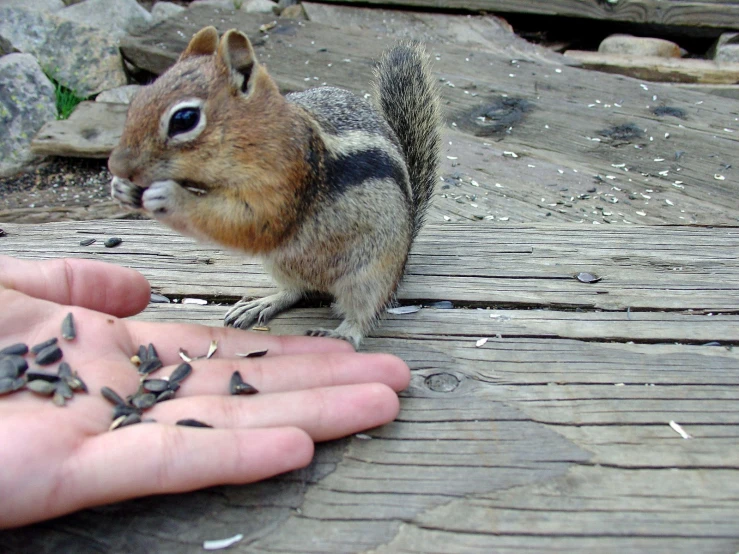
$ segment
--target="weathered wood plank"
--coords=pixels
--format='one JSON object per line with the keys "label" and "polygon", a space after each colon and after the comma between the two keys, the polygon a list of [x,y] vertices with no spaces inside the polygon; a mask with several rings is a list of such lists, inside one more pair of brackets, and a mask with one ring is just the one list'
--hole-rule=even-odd
{"label": "weathered wood plank", "polygon": [[[739,228],[625,227],[592,228],[580,226],[500,227],[481,222],[474,224],[427,225],[413,249],[400,295],[402,301],[451,300],[466,305],[524,307],[558,307],[616,310],[638,309],[697,310],[712,312],[736,312],[739,308],[739,273],[738,268]],[[122,221],[62,222],[41,226],[5,225],[8,236],[2,239],[5,253],[27,258],[73,256],[117,262],[140,270],[161,294],[178,296],[198,294],[210,299],[232,301],[243,295],[262,296],[274,288],[258,261],[195,242],[151,221]],[[574,276],[579,272],[591,272],[603,278],[595,284],[580,283]],[[113,250],[102,247],[103,239],[112,235],[123,237],[123,244]],[[80,239],[97,236],[98,242],[91,247],[79,247]],[[200,283],[192,282],[194,270],[201,276]]]}
{"label": "weathered wood plank", "polygon": [[[528,0],[524,2],[517,0],[341,0],[342,3],[359,4],[378,4],[403,7],[430,8],[440,8],[479,12],[505,12],[563,16],[613,21],[662,25],[731,28],[739,28],[739,7],[733,0],[674,0],[667,2],[656,0],[622,0],[604,2],[600,0]],[[326,0],[330,2],[339,0]]]}

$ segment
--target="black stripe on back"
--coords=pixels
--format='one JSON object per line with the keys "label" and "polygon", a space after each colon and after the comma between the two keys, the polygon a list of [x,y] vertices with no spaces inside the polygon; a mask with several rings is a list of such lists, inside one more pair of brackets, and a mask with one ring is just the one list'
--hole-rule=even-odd
{"label": "black stripe on back", "polygon": [[408,202],[408,183],[403,169],[398,162],[381,149],[371,148],[332,158],[328,157],[325,163],[325,181],[328,187],[328,196],[337,196],[343,194],[347,189],[360,185],[368,179],[393,179],[401,189]]}

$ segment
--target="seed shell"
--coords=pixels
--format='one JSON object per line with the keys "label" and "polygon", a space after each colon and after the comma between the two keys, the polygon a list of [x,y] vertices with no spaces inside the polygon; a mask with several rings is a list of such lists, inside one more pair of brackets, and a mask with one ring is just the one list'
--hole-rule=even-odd
{"label": "seed shell", "polygon": [[123,242],[123,240],[119,237],[110,237],[104,241],[104,246],[108,248],[112,248],[117,246]]}
{"label": "seed shell", "polygon": [[62,323],[61,332],[63,338],[69,341],[76,339],[76,330],[73,315],[70,311],[64,319]]}
{"label": "seed shell", "polygon": [[27,383],[26,387],[33,392],[42,395],[49,396],[52,394],[54,394],[57,388],[55,383],[53,383],[43,380],[34,380]]}
{"label": "seed shell", "polygon": [[235,355],[240,357],[247,358],[255,358],[264,356],[268,353],[268,349],[263,350],[255,351],[254,351],[246,353],[236,353]]}
{"label": "seed shell", "polygon": [[143,375],[147,375],[163,367],[163,364],[160,359],[156,358],[151,358],[141,363],[138,369],[138,372]]}
{"label": "seed shell", "polygon": [[192,367],[188,362],[183,362],[173,371],[169,378],[169,384],[178,384],[182,381],[189,376],[192,371]]}
{"label": "seed shell", "polygon": [[176,422],[176,425],[183,426],[202,428],[213,428],[213,426],[197,420],[193,419],[184,419]]}
{"label": "seed shell", "polygon": [[35,360],[38,365],[49,365],[54,363],[58,361],[62,358],[62,351],[55,343],[38,352]]}
{"label": "seed shell", "polygon": [[91,245],[96,242],[96,239],[94,238],[88,238],[80,241],[79,244],[81,246],[87,246]]}
{"label": "seed shell", "polygon": [[229,389],[231,395],[250,395],[255,394],[259,392],[256,388],[247,383],[243,381],[242,377],[239,371],[235,371],[232,375],[230,380]]}
{"label": "seed shell", "polygon": [[76,372],[71,378],[67,379],[67,383],[72,390],[76,392],[89,392],[86,384],[79,376]]}
{"label": "seed shell", "polygon": [[602,280],[602,277],[600,277],[591,273],[585,272],[581,272],[576,275],[577,280],[583,283],[596,283]]}
{"label": "seed shell", "polygon": [[125,405],[126,404],[122,397],[110,388],[104,385],[101,389],[101,393],[103,397],[115,406]]}
{"label": "seed shell", "polygon": [[14,379],[23,374],[27,370],[28,366],[27,362],[23,357],[16,355],[11,355],[0,358],[0,378],[9,378]]}
{"label": "seed shell", "polygon": [[142,410],[147,409],[151,407],[156,403],[157,399],[156,395],[152,393],[146,393],[142,394],[138,394],[133,397],[130,403],[135,407]]}
{"label": "seed shell", "polygon": [[170,384],[168,380],[162,379],[147,379],[142,382],[142,386],[145,391],[157,393],[162,392],[168,389]]}
{"label": "seed shell", "polygon": [[34,354],[37,354],[44,349],[52,345],[57,344],[58,340],[55,336],[43,342],[35,345],[29,350]]}
{"label": "seed shell", "polygon": [[0,357],[14,355],[23,356],[28,353],[29,349],[27,345],[23,343],[15,343],[17,344],[10,345],[0,350]]}

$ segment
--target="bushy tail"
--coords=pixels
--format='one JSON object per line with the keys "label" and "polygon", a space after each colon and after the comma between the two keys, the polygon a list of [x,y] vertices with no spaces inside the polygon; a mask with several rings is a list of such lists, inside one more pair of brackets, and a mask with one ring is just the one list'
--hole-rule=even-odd
{"label": "bushy tail", "polygon": [[422,227],[427,209],[438,179],[441,121],[438,94],[430,69],[429,58],[422,46],[415,42],[404,42],[396,45],[385,53],[375,70],[375,99],[382,113],[399,140],[407,162],[413,196],[412,208],[414,237]]}

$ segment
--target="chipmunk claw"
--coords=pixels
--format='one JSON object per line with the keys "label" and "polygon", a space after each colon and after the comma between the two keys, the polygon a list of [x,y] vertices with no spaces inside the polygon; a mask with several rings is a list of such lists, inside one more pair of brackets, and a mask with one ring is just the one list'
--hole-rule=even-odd
{"label": "chipmunk claw", "polygon": [[352,345],[355,350],[357,350],[359,346],[359,341],[354,337],[338,333],[337,330],[332,330],[319,328],[306,331],[305,335],[313,337],[324,337],[338,339],[343,340],[347,342]]}
{"label": "chipmunk claw", "polygon": [[263,325],[267,323],[276,315],[280,312],[294,305],[302,296],[301,292],[291,291],[282,291],[275,294],[259,299],[247,299],[246,297],[242,299],[229,309],[224,318],[224,324],[227,326],[237,327],[242,329],[246,329],[256,324]]}
{"label": "chipmunk claw", "polygon": [[113,177],[111,184],[111,196],[115,199],[124,207],[131,209],[142,209],[142,197],[144,189],[136,185],[131,181],[117,177]]}

